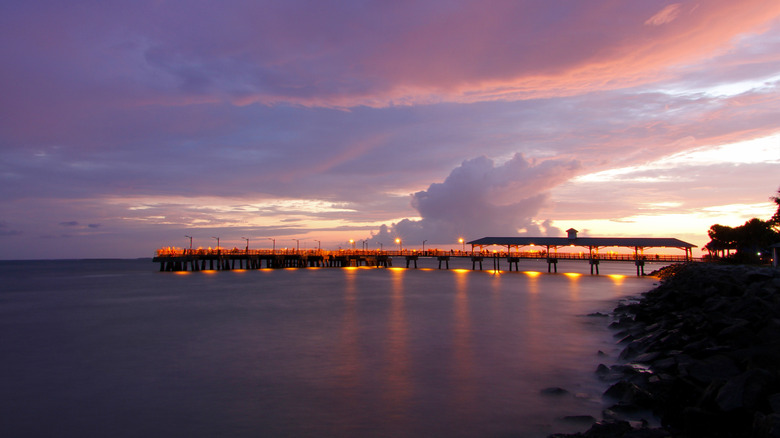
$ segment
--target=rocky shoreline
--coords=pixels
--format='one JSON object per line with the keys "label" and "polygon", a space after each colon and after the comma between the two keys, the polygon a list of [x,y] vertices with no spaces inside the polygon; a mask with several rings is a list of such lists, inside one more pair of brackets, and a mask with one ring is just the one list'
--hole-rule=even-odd
{"label": "rocky shoreline", "polygon": [[662,281],[657,288],[644,294],[640,300],[620,305],[614,310],[612,326],[623,348],[617,365],[600,365],[596,371],[600,378],[613,383],[603,397],[613,404],[588,431],[574,434],[553,434],[550,438],[581,438],[620,437],[624,438],[699,437],[780,437],[780,270],[770,268],[696,263],[666,267],[656,273]]}

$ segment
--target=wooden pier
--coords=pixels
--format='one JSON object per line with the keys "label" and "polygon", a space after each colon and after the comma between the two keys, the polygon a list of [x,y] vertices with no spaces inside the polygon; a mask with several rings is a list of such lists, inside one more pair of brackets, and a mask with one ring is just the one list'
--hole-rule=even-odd
{"label": "wooden pier", "polygon": [[417,268],[419,259],[426,258],[438,262],[438,269],[450,269],[450,261],[457,259],[466,262],[470,261],[472,270],[482,270],[486,268],[497,271],[507,266],[509,271],[519,270],[519,261],[524,260],[543,260],[547,262],[549,272],[557,272],[558,260],[576,260],[589,262],[592,274],[599,274],[599,265],[600,261],[633,262],[637,267],[637,275],[644,275],[644,262],[665,262],[669,263],[693,261],[692,257],[661,254],[605,254],[534,251],[447,251],[435,250],[417,251],[413,250],[393,251],[350,250],[330,251],[311,250],[299,251],[244,250],[204,249],[193,250],[167,249],[158,251],[152,262],[160,263],[160,271],[198,271],[211,270],[307,268],[314,267],[337,268],[366,266],[379,268],[393,266],[393,261],[401,260],[406,268]]}

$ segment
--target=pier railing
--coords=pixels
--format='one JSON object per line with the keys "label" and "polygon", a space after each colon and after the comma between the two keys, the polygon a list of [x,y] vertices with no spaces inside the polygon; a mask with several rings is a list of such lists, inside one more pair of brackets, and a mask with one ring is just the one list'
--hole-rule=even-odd
{"label": "pier railing", "polygon": [[701,261],[701,258],[693,258],[682,255],[656,254],[587,253],[583,252],[578,253],[535,251],[519,251],[515,252],[499,251],[483,251],[441,250],[435,249],[422,251],[418,250],[355,250],[351,249],[329,250],[307,249],[303,250],[287,249],[274,250],[270,249],[253,249],[225,248],[193,249],[163,248],[156,251],[156,258],[175,258],[195,256],[210,257],[273,256],[278,255],[323,256],[374,256],[407,257],[411,256],[422,257],[469,257],[498,258],[535,259],[584,260],[597,259],[603,261],[633,261],[642,260],[648,262],[670,262]]}

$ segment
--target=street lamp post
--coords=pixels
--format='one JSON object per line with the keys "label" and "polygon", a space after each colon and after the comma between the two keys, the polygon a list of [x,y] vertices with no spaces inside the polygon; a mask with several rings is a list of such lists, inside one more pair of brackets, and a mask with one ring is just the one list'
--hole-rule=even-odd
{"label": "street lamp post", "polygon": [[275,254],[275,238],[267,238],[265,239],[272,240],[272,254]]}
{"label": "street lamp post", "polygon": [[245,240],[246,240],[246,252],[248,255],[249,251],[249,238],[243,237],[241,238]]}
{"label": "street lamp post", "polygon": [[349,242],[352,249],[353,251],[355,248],[355,241],[352,239],[350,239]]}
{"label": "street lamp post", "polygon": [[462,251],[465,252],[465,242],[463,238],[459,238],[459,243],[463,244],[462,245]]}
{"label": "street lamp post", "polygon": [[383,244],[382,242],[378,242],[378,243],[380,247],[380,254],[383,250]]}
{"label": "street lamp post", "polygon": [[185,235],[184,237],[187,238],[189,238],[189,251],[191,254],[192,250],[192,236]]}
{"label": "street lamp post", "polygon": [[321,241],[319,240],[313,240],[318,243],[318,252],[321,252]]}
{"label": "street lamp post", "polygon": [[400,238],[396,238],[395,241],[399,246],[399,251],[402,252],[402,242]]}
{"label": "street lamp post", "polygon": [[296,254],[300,253],[299,252],[299,245],[300,239],[291,239],[296,241]]}
{"label": "street lamp post", "polygon": [[422,251],[424,255],[425,252],[425,244],[427,241],[428,240],[423,240],[422,245]]}
{"label": "street lamp post", "polygon": [[216,239],[217,241],[217,252],[219,255],[220,251],[220,239],[221,238],[212,236],[212,238]]}

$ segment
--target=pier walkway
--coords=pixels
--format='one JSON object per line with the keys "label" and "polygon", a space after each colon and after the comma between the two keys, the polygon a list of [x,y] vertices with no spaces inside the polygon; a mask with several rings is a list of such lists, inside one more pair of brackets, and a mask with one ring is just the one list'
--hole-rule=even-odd
{"label": "pier walkway", "polygon": [[[502,260],[508,263],[509,271],[519,270],[519,261],[525,259],[546,260],[549,272],[557,272],[558,260],[587,260],[590,265],[590,274],[599,274],[600,261],[634,262],[638,276],[644,275],[645,262],[679,262],[702,261],[692,257],[692,249],[695,245],[672,238],[577,237],[578,230],[572,229],[567,230],[567,237],[486,237],[468,242],[472,251],[466,251],[464,242],[462,251],[430,249],[426,251],[406,250],[354,250],[324,251],[320,250],[286,251],[237,249],[160,249],[152,261],[160,263],[160,271],[183,271],[247,269],[261,269],[264,261],[267,268],[284,268],[369,266],[384,267],[392,266],[393,258],[403,258],[407,269],[412,265],[416,269],[419,257],[437,258],[439,269],[449,269],[449,261],[454,258],[469,258],[472,263],[472,270],[483,269],[483,262],[491,260],[493,270],[499,271]],[[644,253],[648,248],[671,248],[684,250],[685,256]],[[633,255],[605,250],[609,248],[622,248],[633,250]],[[501,251],[487,249],[499,246]],[[583,248],[578,252],[572,248]]]}
{"label": "pier walkway", "polygon": [[394,262],[402,261],[406,268],[417,268],[417,261],[422,258],[436,259],[439,269],[449,269],[449,262],[456,259],[470,261],[473,270],[486,268],[499,271],[503,266],[508,266],[508,271],[519,270],[519,261],[524,260],[545,260],[548,265],[548,272],[557,272],[557,260],[573,260],[588,261],[591,266],[591,274],[598,274],[598,265],[600,261],[634,262],[637,266],[637,275],[644,275],[644,262],[664,262],[671,263],[701,260],[690,257],[664,254],[638,254],[549,252],[544,250],[518,251],[456,251],[428,250],[424,251],[408,250],[399,251],[357,250],[322,251],[318,250],[288,251],[225,249],[162,249],[158,250],[152,261],[160,264],[160,271],[185,271],[281,268],[329,267],[336,268],[364,266],[391,267]]}

